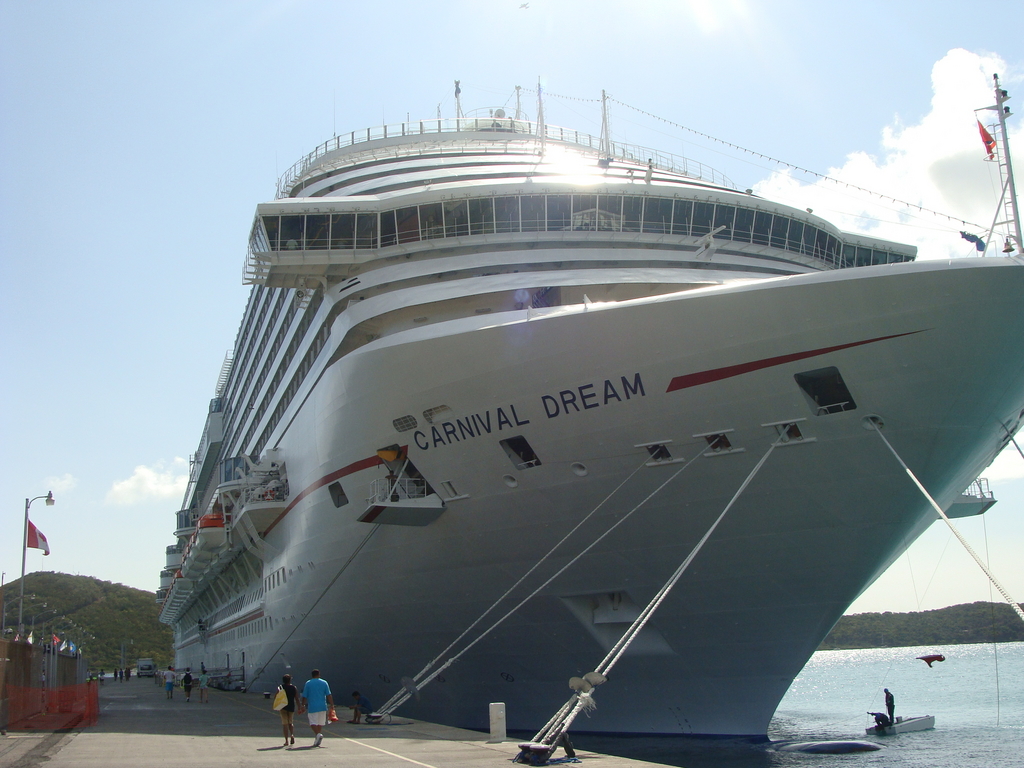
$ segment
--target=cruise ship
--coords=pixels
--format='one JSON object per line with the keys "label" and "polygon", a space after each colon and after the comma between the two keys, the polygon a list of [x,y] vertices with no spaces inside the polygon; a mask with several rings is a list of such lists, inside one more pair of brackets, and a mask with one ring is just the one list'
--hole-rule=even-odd
{"label": "cruise ship", "polygon": [[[569,694],[568,679],[592,671],[728,506],[728,513],[614,669],[578,731],[764,736],[779,700],[845,609],[938,517],[893,455],[895,451],[950,516],[975,514],[989,502],[963,503],[964,494],[1024,420],[1024,269],[1017,256],[918,261],[915,247],[843,231],[814,213],[765,200],[692,161],[491,109],[472,116],[407,122],[334,136],[281,177],[274,200],[257,204],[243,273],[252,290],[234,344],[218,377],[158,591],[162,621],[173,627],[176,668],[206,669],[225,687],[270,691],[286,671],[300,678],[319,667],[341,701],[355,687],[379,705],[404,687],[414,693],[400,715],[473,728],[487,728],[489,702],[505,702],[509,729],[534,730],[547,721]],[[457,660],[426,686],[413,676],[471,627]]]}

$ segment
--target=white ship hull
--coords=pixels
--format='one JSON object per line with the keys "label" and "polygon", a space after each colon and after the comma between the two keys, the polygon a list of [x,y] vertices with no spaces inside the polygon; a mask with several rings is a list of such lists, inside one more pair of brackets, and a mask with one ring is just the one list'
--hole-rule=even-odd
{"label": "white ship hull", "polygon": [[[405,331],[366,345],[326,367],[309,395],[291,406],[277,447],[287,461],[291,500],[265,536],[260,602],[199,638],[178,633],[177,666],[243,667],[247,685],[271,687],[285,670],[300,678],[318,666],[341,701],[355,687],[379,704],[468,627],[581,518],[607,499],[595,516],[486,620],[485,628],[630,510],[650,497],[632,517],[466,654],[399,713],[462,726],[486,727],[488,702],[506,701],[510,729],[536,729],[565,701],[569,677],[589,671],[699,540],[779,434],[770,424],[798,420],[802,438],[778,447],[596,697],[598,709],[577,731],[762,735],[792,680],[846,608],[936,517],[864,417],[878,415],[888,439],[941,505],[948,506],[993,458],[1024,409],[1024,363],[1017,349],[1024,332],[1024,269],[1011,261],[992,259],[842,270],[718,287],[620,303],[500,313]],[[408,447],[408,456],[446,504],[430,525],[363,523],[370,484],[387,473],[376,451],[394,444]],[[856,402],[855,410],[819,415],[793,374],[836,365]],[[671,460],[653,467],[644,444],[662,443],[675,461],[708,452],[707,433],[727,434],[733,449],[698,459],[661,491],[655,490],[685,464]],[[518,470],[498,441],[521,434],[541,464]],[[413,430],[396,433],[393,420],[442,406],[452,409]],[[340,482],[348,502],[337,507],[327,485]],[[261,630],[243,633],[257,619]]]}

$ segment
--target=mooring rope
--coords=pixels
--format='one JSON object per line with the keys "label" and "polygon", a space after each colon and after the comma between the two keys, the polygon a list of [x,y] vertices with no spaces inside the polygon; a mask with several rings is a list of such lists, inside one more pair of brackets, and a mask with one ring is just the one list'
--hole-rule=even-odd
{"label": "mooring rope", "polygon": [[[412,685],[407,685],[397,693],[375,714],[384,715],[390,714],[419,690],[433,680],[543,589],[602,541],[701,456],[704,452],[698,452],[694,458],[688,461],[670,477],[562,567],[543,582],[461,650],[428,675],[426,673],[460,642],[480,621],[500,604],[516,587],[560,546],[573,533],[644,467],[651,461],[648,457],[614,489],[539,561],[497,600],[453,642],[424,667],[412,681]],[[717,437],[712,446],[717,443]]]}
{"label": "mooring rope", "polygon": [[875,419],[869,417],[868,421],[913,482],[956,537],[986,575],[992,584],[1024,622],[1024,611],[1013,599],[966,540],[912,471],[903,460],[883,434]]}
{"label": "mooring rope", "polygon": [[[646,465],[649,459],[645,458],[644,462],[637,467],[586,515],[574,526],[541,558],[532,566],[456,638],[443,650],[427,663],[421,671],[411,679],[414,691],[409,690],[408,685],[396,693],[375,714],[389,714],[408,699],[416,691],[421,687],[417,685],[429,671],[507,597],[559,548],[567,540],[595,514],[631,479]],[[437,670],[424,684],[435,677],[443,670]],[[450,662],[444,668],[450,667]]]}
{"label": "mooring rope", "polygon": [[[641,631],[709,539],[723,519],[763,466],[780,441],[776,440],[770,446],[734,494],[729,502],[701,539],[668,580],[624,633],[595,670],[596,676],[590,684],[599,685],[604,679]],[[533,742],[552,746],[557,745],[580,711],[593,707],[593,688],[576,692],[556,714],[534,737]]]}
{"label": "mooring rope", "polygon": [[[990,619],[990,627],[992,634],[992,641],[994,658],[995,678],[996,726],[1000,725],[1001,712],[1000,705],[1000,685],[998,644],[995,638],[996,621],[995,608],[995,604],[992,600],[992,586],[990,582],[989,587]],[[986,562],[990,563],[989,544],[987,533],[987,522],[984,516],[982,516],[982,523],[984,534],[986,557]]]}

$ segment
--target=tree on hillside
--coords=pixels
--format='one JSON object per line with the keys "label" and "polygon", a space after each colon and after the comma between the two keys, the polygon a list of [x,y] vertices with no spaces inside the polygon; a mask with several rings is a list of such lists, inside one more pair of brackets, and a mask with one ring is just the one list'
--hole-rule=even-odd
{"label": "tree on hillside", "polygon": [[901,613],[868,613],[843,616],[818,648],[820,650],[955,644],[1024,641],[1024,625],[1010,606],[1002,603],[975,602],[930,611]]}
{"label": "tree on hillside", "polygon": [[[38,639],[54,634],[80,645],[93,668],[111,669],[120,666],[122,647],[125,643],[125,657],[130,666],[138,658],[153,658],[161,667],[172,662],[172,631],[158,621],[159,610],[154,593],[89,577],[49,572],[38,572],[25,576],[25,621],[28,626],[34,617],[37,623],[33,629]],[[4,587],[4,608],[10,638],[18,616],[19,584],[17,580]]]}

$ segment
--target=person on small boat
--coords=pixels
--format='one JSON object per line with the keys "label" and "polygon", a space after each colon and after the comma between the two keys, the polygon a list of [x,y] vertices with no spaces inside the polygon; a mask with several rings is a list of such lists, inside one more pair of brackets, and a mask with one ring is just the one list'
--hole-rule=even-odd
{"label": "person on small boat", "polygon": [[886,714],[877,712],[868,712],[869,715],[873,716],[875,723],[875,727],[880,730],[883,730],[893,724],[892,722]]}
{"label": "person on small boat", "polygon": [[891,724],[895,724],[894,707],[895,709],[894,697],[887,687],[884,689],[885,697],[885,703],[887,710],[889,720]]}

